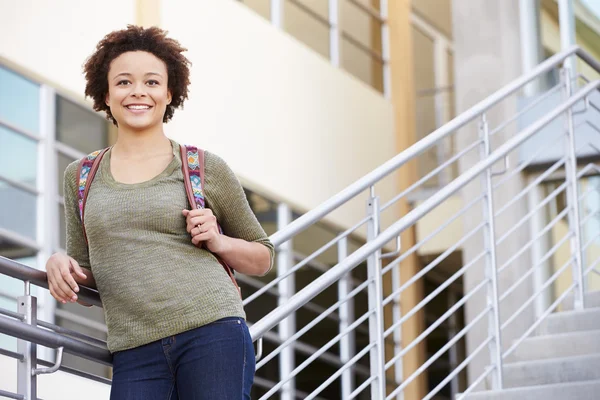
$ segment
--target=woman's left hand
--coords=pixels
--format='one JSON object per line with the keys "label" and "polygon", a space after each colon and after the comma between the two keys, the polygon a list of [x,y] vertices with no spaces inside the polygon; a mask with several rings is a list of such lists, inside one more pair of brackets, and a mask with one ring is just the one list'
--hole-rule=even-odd
{"label": "woman's left hand", "polygon": [[223,236],[219,231],[216,218],[210,209],[204,208],[206,209],[183,210],[182,213],[186,217],[187,225],[186,230],[192,235],[192,243],[196,246],[200,247],[204,244],[209,251],[217,254],[223,251],[224,244]]}

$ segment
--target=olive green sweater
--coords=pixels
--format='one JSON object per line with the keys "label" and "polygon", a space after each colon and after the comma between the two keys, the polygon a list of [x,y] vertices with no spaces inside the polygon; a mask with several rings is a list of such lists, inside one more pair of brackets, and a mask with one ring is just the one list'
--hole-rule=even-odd
{"label": "olive green sweater", "polygon": [[[222,318],[234,316],[246,318],[239,294],[224,269],[211,252],[194,246],[186,229],[186,220],[181,211],[190,208],[186,195],[178,144],[172,140],[174,158],[161,174],[146,182],[135,184],[125,184],[115,181],[110,171],[111,151],[105,155],[89,190],[85,211],[85,224],[89,247],[85,241],[78,213],[77,194],[79,161],[71,163],[65,171],[65,208],[67,239],[67,253],[83,266],[92,270],[102,300],[108,332],[108,348],[112,352],[133,348],[204,325]],[[216,155],[205,152],[205,196],[208,208],[212,210],[227,236],[263,244],[269,248],[273,261],[273,247],[249,206],[244,192],[238,180],[226,163]]]}

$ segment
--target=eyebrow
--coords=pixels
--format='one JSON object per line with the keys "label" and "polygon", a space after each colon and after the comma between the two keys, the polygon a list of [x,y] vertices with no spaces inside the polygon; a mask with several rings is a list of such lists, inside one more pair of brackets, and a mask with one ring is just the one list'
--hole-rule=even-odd
{"label": "eyebrow", "polygon": [[[115,76],[113,79],[114,80],[121,76],[126,76],[130,77],[133,75],[130,73],[124,72]],[[159,73],[155,72],[149,72],[144,75],[145,76],[149,76],[153,75],[161,77],[163,76]]]}

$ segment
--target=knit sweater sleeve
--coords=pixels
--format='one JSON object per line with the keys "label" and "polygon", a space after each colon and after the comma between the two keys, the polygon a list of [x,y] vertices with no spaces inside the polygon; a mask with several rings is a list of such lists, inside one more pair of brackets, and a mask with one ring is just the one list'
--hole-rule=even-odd
{"label": "knit sweater sleeve", "polygon": [[84,237],[81,222],[78,213],[79,208],[77,196],[78,184],[78,180],[77,173],[80,161],[78,160],[68,165],[64,174],[64,206],[66,233],[66,250],[67,254],[78,262],[81,267],[90,269],[90,263],[87,244]]}
{"label": "knit sweater sleeve", "polygon": [[222,228],[225,235],[247,241],[260,243],[269,249],[271,262],[269,270],[273,267],[274,247],[251,209],[241,184],[226,162],[218,156],[209,152],[205,152],[205,185],[204,189],[207,207],[211,209]]}

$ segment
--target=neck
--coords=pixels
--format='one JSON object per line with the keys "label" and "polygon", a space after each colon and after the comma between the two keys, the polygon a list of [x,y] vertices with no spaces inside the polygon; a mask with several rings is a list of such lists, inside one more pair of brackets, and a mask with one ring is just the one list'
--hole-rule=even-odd
{"label": "neck", "polygon": [[162,128],[162,123],[156,128],[150,129],[143,131],[135,131],[125,128],[119,128],[117,140],[112,150],[123,156],[144,155],[148,155],[164,153],[168,148],[170,152],[171,146],[170,140],[166,137]]}

